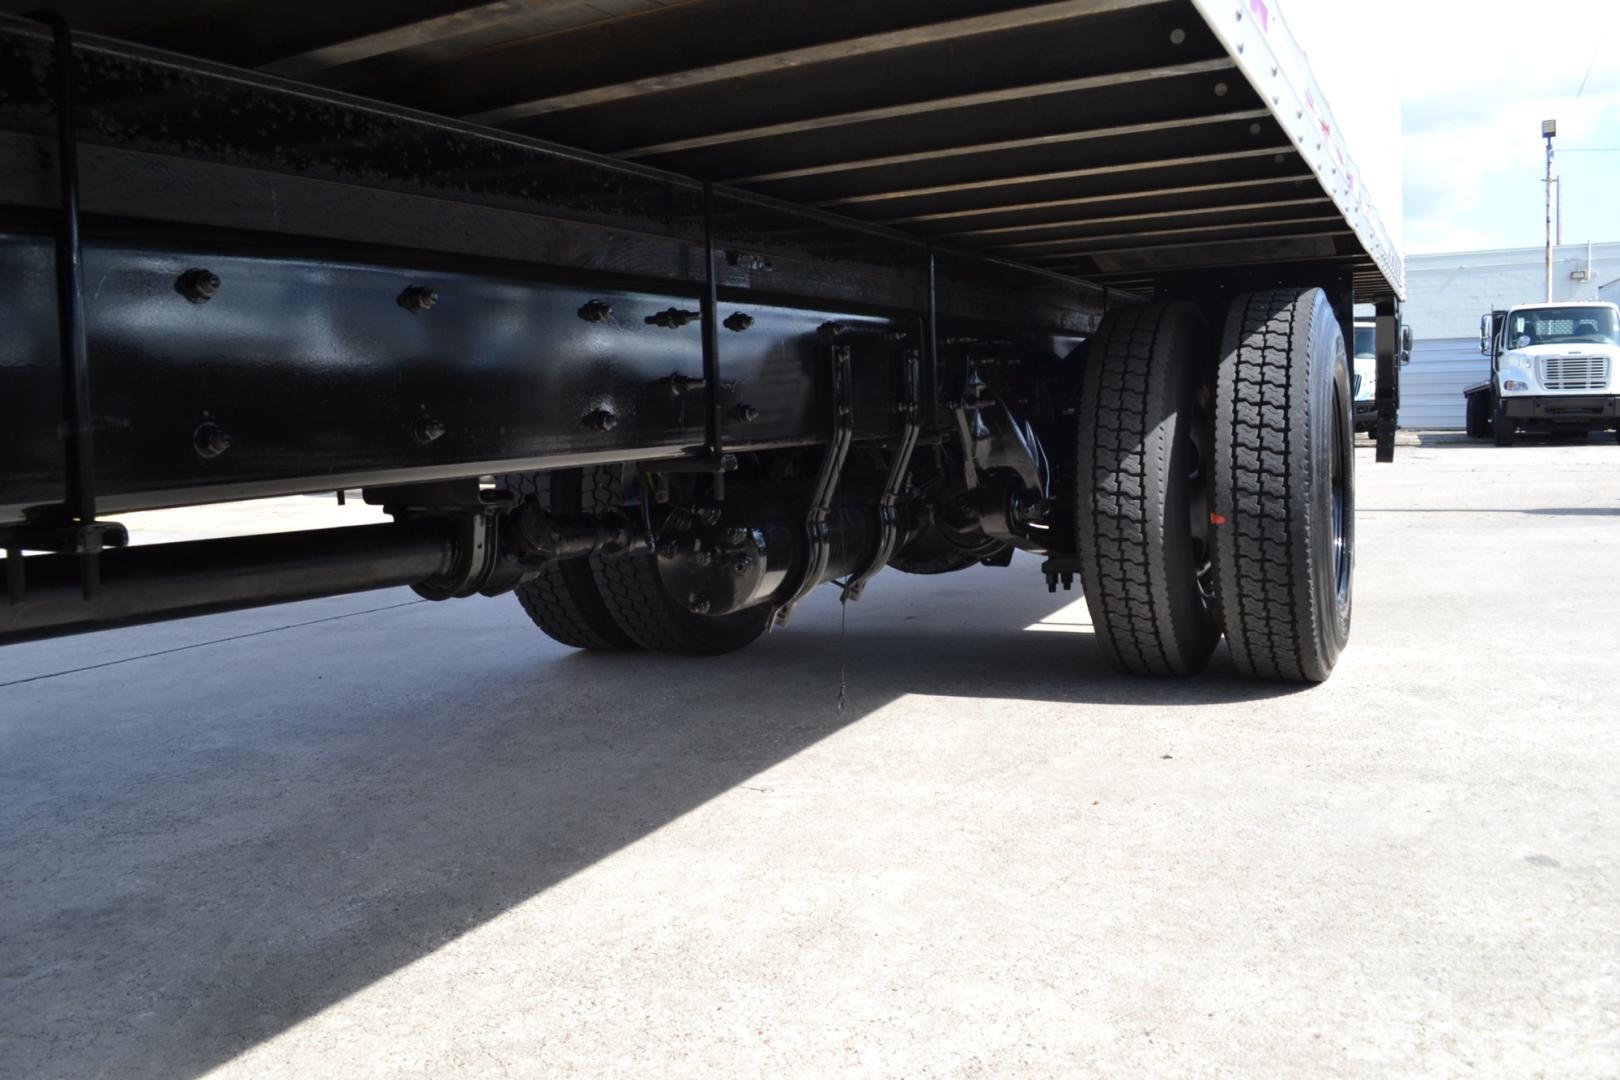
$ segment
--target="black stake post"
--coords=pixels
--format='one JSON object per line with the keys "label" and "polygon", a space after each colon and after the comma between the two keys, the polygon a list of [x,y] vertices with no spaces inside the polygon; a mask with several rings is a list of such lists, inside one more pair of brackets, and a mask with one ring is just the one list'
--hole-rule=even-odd
{"label": "black stake post", "polygon": [[1393,462],[1394,456],[1399,400],[1401,333],[1400,306],[1397,298],[1387,297],[1375,301],[1375,334],[1377,418],[1375,432],[1376,445],[1375,460],[1380,463]]}
{"label": "black stake post", "polygon": [[76,139],[76,69],[71,28],[58,12],[44,10],[34,15],[53,30],[56,73],[57,139],[57,166],[61,207],[56,242],[56,267],[59,343],[61,365],[65,475],[65,510],[71,539],[65,546],[77,555],[82,595],[87,600],[94,598],[99,585],[99,555],[105,538],[121,543],[122,529],[114,526],[104,530],[96,521],[96,501],[83,278],[83,265],[79,223],[79,180]]}
{"label": "black stake post", "polygon": [[927,244],[926,259],[926,290],[923,335],[924,360],[931,384],[928,389],[930,402],[937,406],[940,400],[941,372],[939,366],[937,339],[936,257],[932,241]]}
{"label": "black stake post", "polygon": [[[705,290],[702,301],[701,338],[705,401],[706,457],[717,462],[722,459],[722,408],[718,350],[717,278],[713,220],[713,186],[710,181],[703,181],[703,213],[705,269]],[[725,471],[714,472],[711,479],[710,494],[716,502],[723,501],[725,493]]]}

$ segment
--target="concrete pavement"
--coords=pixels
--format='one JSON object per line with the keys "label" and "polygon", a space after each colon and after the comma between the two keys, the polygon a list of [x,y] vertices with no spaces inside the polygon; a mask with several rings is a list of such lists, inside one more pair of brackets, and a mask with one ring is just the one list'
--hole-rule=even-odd
{"label": "concrete pavement", "polygon": [[885,572],[847,615],[848,706],[839,714],[840,610],[828,588],[750,651],[711,661],[571,654],[534,631],[511,598],[432,604],[395,590],[0,650],[0,1074],[9,1076],[774,1075],[839,1072],[898,1076],[1035,1074],[1616,1076],[1620,1057],[1620,445],[1491,447],[1438,438],[1378,467],[1361,451],[1357,606],[1352,644],[1329,684],[1305,691],[1237,680],[1224,654],[1193,682],[1131,680],[1105,669],[1075,595],[1047,596],[1032,560],[930,580]]}

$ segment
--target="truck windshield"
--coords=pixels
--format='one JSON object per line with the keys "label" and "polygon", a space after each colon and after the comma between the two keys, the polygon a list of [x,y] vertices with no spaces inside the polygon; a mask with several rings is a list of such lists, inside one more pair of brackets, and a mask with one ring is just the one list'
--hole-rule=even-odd
{"label": "truck windshield", "polygon": [[1509,344],[1516,347],[1545,344],[1582,343],[1620,345],[1620,332],[1615,309],[1604,307],[1580,307],[1572,306],[1512,312],[1510,316],[1507,336]]}
{"label": "truck windshield", "polygon": [[1354,358],[1376,358],[1375,333],[1375,327],[1355,326],[1354,331]]}

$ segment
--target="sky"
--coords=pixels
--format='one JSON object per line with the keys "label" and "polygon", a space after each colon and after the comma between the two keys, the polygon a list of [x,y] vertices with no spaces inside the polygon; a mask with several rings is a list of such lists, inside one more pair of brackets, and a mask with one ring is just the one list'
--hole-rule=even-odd
{"label": "sky", "polygon": [[[1534,3],[1448,0],[1282,0],[1283,15],[1304,49],[1379,208],[1399,206],[1384,215],[1408,254],[1541,245],[1544,239],[1545,145],[1539,134],[1542,119],[1557,119],[1554,174],[1563,178],[1563,242],[1620,241],[1620,0],[1538,0]],[[1401,126],[1399,182],[1387,133],[1398,111]],[[1357,12],[1357,26],[1346,29],[1345,11]]]}

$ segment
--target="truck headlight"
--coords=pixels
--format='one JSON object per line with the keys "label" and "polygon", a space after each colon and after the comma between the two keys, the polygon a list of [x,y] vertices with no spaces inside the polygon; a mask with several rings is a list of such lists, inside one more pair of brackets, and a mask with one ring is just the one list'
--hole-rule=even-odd
{"label": "truck headlight", "polygon": [[1521,380],[1507,379],[1502,383],[1504,391],[1526,391],[1530,388],[1527,383]]}

